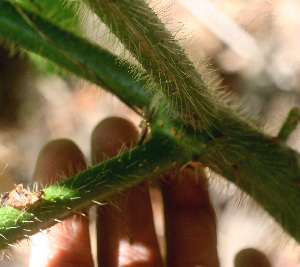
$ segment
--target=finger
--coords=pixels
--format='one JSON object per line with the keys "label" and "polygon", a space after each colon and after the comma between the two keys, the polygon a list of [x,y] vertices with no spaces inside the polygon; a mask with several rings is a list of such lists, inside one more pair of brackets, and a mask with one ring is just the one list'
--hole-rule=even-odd
{"label": "finger", "polygon": [[271,267],[271,264],[265,254],[255,249],[251,248],[247,248],[247,249],[242,250],[236,255],[234,263],[235,265],[233,266],[238,267],[253,267],[251,266],[260,267]]}
{"label": "finger", "polygon": [[[93,266],[93,262],[91,254],[89,235],[89,226],[88,219],[80,215],[76,215],[52,227],[44,234],[37,234],[32,239],[32,245],[30,261],[30,266],[46,266],[50,267],[69,266]],[[87,167],[83,156],[81,152],[73,142],[68,140],[55,140],[45,145],[38,158],[34,175],[35,180],[44,185],[50,185],[64,177],[68,177]]]}
{"label": "finger", "polygon": [[162,189],[164,205],[166,232],[167,258],[167,266],[177,267],[178,266],[206,266],[215,267],[219,266],[217,252],[216,230],[215,215],[209,197],[207,189],[207,182],[203,168],[199,165],[193,164],[174,172],[170,172],[166,177],[166,182],[163,183]]}
{"label": "finger", "polygon": [[[111,199],[109,204],[105,206],[99,207],[99,218],[97,223],[98,241],[98,266],[161,266],[162,264],[155,232],[153,221],[152,211],[149,192],[145,183]],[[92,136],[92,153],[95,163],[104,160],[107,156],[112,157],[119,153],[120,147],[124,152],[124,147],[128,149],[136,144],[138,134],[136,128],[129,122],[120,118],[112,117],[101,122],[96,128]]]}

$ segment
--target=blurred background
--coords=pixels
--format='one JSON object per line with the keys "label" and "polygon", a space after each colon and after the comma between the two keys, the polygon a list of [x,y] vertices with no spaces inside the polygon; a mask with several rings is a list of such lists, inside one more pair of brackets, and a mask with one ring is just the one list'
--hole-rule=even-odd
{"label": "blurred background", "polygon": [[[199,69],[206,73],[206,79],[220,79],[224,89],[243,99],[253,116],[258,116],[262,130],[272,135],[276,135],[289,109],[300,104],[300,2],[296,0],[173,0],[155,1],[155,9],[168,5],[167,11],[173,18],[168,27],[174,30],[184,24],[177,36]],[[32,186],[31,178],[39,151],[47,141],[58,138],[68,138],[73,140],[82,150],[90,163],[90,136],[93,129],[103,118],[116,115],[128,118],[138,126],[141,120],[137,115],[111,95],[97,87],[70,75],[61,76],[46,74],[38,71],[25,54],[16,53],[12,56],[4,46],[0,49],[0,192],[12,190],[14,182]],[[232,267],[235,254],[243,248],[252,247],[259,249],[268,255],[274,267],[300,267],[299,258],[300,247],[292,241],[279,230],[268,216],[249,205],[240,202],[239,193],[234,186],[226,184],[216,177],[211,179],[211,194],[216,210],[218,221],[219,254],[222,267]],[[12,248],[9,254],[13,261],[0,262],[0,266],[28,266],[28,251],[27,240],[18,248]],[[154,188],[152,192],[158,237],[162,240],[163,235],[161,198]],[[289,140],[289,145],[294,149],[300,151],[300,131],[299,126]],[[90,38],[96,40],[103,35],[100,30],[90,32]],[[217,70],[210,74],[210,69]]]}

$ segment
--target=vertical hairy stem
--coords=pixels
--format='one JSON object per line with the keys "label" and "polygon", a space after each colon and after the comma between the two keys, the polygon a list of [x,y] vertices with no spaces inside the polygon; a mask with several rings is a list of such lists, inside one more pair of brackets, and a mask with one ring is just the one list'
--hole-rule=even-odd
{"label": "vertical hairy stem", "polygon": [[159,87],[158,87],[164,94],[168,98],[171,110],[171,115],[173,118],[180,117],[186,122],[191,124],[199,129],[204,129],[208,130],[208,126],[211,126],[217,115],[217,108],[216,101],[201,77],[184,51],[178,44],[176,40],[157,16],[149,7],[144,0],[118,0],[114,1],[102,0],[84,0],[99,17],[119,39],[124,45],[139,62]]}

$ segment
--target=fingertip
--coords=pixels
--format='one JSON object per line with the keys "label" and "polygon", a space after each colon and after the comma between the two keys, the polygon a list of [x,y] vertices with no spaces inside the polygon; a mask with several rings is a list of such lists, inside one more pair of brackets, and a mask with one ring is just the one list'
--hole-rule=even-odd
{"label": "fingertip", "polygon": [[271,267],[271,264],[266,255],[258,250],[257,250],[253,248],[248,248],[241,250],[236,256],[234,262],[234,266],[237,267],[254,267],[252,266],[259,267]]}
{"label": "fingertip", "polygon": [[73,141],[66,139],[59,139],[51,141],[44,146],[40,152],[36,165],[33,177],[34,180],[40,182],[45,185],[49,185],[61,179],[62,175],[68,177],[82,170],[86,169],[86,162],[84,157],[81,151]]}
{"label": "fingertip", "polygon": [[119,117],[109,117],[100,122],[95,128],[92,134],[91,143],[92,158],[94,163],[100,162],[106,159],[114,156],[118,154],[121,149],[127,149],[133,147],[137,142],[138,137],[138,133],[137,129],[133,123],[129,121]]}

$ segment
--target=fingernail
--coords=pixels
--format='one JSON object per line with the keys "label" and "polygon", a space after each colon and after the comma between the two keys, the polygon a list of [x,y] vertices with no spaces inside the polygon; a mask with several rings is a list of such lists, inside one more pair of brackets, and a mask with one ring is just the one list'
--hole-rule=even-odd
{"label": "fingernail", "polygon": [[124,151],[136,145],[138,136],[138,132],[135,126],[130,122],[122,118],[116,117],[109,117],[98,124],[93,132],[91,142],[91,146],[93,161],[93,163],[98,163],[111,157],[115,156],[119,153]]}

